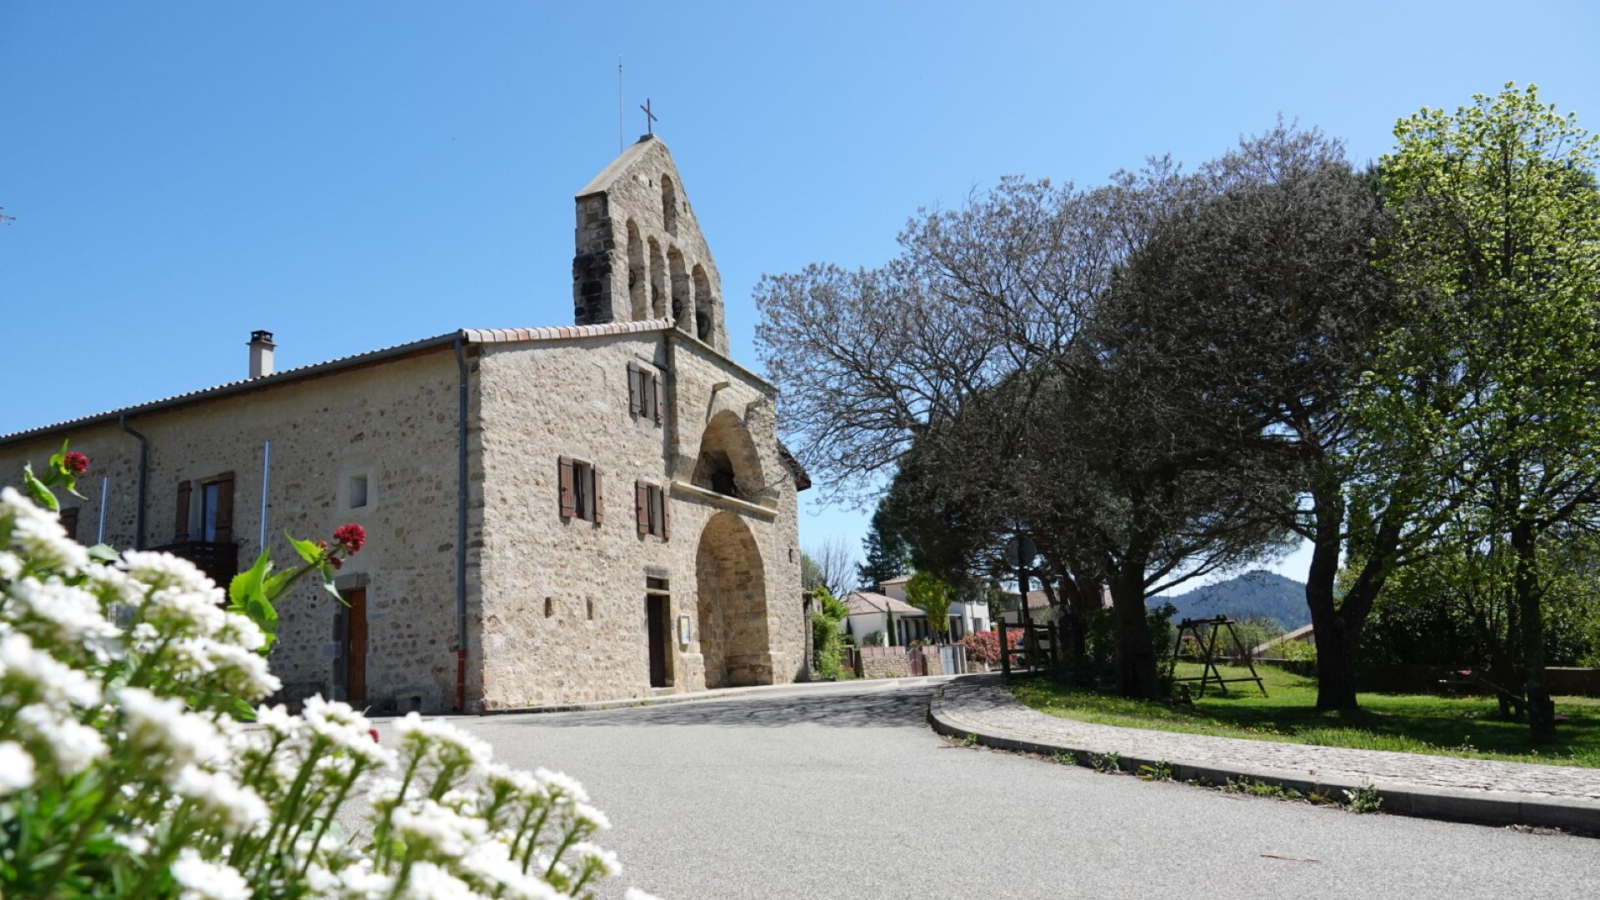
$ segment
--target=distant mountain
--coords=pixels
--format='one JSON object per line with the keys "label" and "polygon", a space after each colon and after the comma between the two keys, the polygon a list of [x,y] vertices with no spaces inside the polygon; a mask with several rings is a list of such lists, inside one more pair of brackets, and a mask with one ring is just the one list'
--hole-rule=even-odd
{"label": "distant mountain", "polygon": [[1251,617],[1263,617],[1275,619],[1288,631],[1310,623],[1310,617],[1305,598],[1303,583],[1266,570],[1254,570],[1216,584],[1203,586],[1175,596],[1158,596],[1149,601],[1153,607],[1168,601],[1179,610],[1173,622],[1188,618],[1204,618],[1224,614],[1236,620]]}

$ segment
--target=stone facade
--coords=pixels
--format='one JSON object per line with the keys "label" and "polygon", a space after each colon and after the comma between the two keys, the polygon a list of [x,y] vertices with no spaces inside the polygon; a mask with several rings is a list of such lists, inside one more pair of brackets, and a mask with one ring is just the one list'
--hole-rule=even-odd
{"label": "stone facade", "polygon": [[[315,588],[298,589],[281,604],[282,628],[271,659],[290,699],[317,693],[342,697],[364,672],[368,704],[378,710],[490,710],[792,681],[805,673],[805,622],[800,580],[796,493],[805,479],[777,442],[773,386],[728,359],[717,273],[664,145],[647,138],[623,154],[578,196],[577,327],[460,332],[0,438],[0,483],[15,483],[23,461],[41,462],[67,438],[93,460],[77,535],[88,544],[97,538],[101,493],[107,498],[104,541],[120,548],[136,544],[140,442],[125,426],[146,439],[145,547],[159,547],[198,529],[204,486],[226,474],[232,500],[217,540],[246,567],[259,551],[263,501],[268,515],[267,544],[282,565],[292,558],[281,535],[325,536],[344,521],[365,525],[369,543],[341,570],[340,587],[365,591],[366,665],[353,665],[348,613]],[[623,245],[605,247],[611,233],[637,234],[642,247],[660,247],[667,280],[648,279],[645,307],[634,306],[640,284]],[[565,493],[572,471],[592,473],[592,513],[573,515]],[[641,398],[635,371],[660,382],[661,414]],[[664,521],[654,520],[638,509],[652,487]]]}
{"label": "stone facade", "polygon": [[[344,586],[366,586],[369,627],[368,684],[385,686],[375,698],[441,709],[453,695],[455,674],[454,555],[456,527],[451,511],[456,490],[456,364],[447,349],[349,370],[332,379],[308,379],[127,416],[127,425],[147,440],[145,547],[163,547],[193,529],[198,497],[193,489],[184,513],[178,514],[179,483],[200,484],[222,473],[233,474],[231,530],[239,567],[246,567],[261,551],[262,484],[271,442],[267,543],[281,566],[294,559],[282,536],[327,537],[340,524],[353,521],[368,529],[368,547],[347,561],[339,579]],[[106,500],[104,542],[118,548],[135,546],[139,442],[115,424],[102,424],[0,443],[0,483],[17,485],[24,461],[39,465],[67,438],[94,462],[80,489],[89,499],[66,498],[65,508],[77,508],[77,538],[91,544],[100,536],[99,506],[103,492]],[[270,660],[291,699],[315,693],[336,694],[341,649],[335,642],[339,606],[309,580],[280,603],[280,639]],[[351,509],[350,486],[354,477],[366,478],[367,504]]]}
{"label": "stone facade", "polygon": [[573,265],[575,320],[580,325],[670,318],[678,328],[725,355],[728,351],[720,278],[665,143],[647,134],[621,154],[577,195],[576,253]]}

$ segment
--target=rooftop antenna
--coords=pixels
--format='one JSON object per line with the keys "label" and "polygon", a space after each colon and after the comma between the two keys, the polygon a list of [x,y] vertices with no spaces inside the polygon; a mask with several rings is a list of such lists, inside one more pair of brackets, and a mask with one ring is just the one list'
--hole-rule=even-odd
{"label": "rooftop antenna", "polygon": [[625,124],[624,120],[625,106],[623,98],[624,94],[623,86],[624,82],[622,59],[620,55],[617,68],[618,81],[619,140],[619,154],[625,147]]}

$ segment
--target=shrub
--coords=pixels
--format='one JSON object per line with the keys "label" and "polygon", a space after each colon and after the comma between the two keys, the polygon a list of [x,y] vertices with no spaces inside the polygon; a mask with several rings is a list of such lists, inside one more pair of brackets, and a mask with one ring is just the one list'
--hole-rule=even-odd
{"label": "shrub", "polygon": [[[1000,649],[998,632],[994,630],[975,632],[961,638],[960,643],[966,647],[969,660],[995,666],[1000,660]],[[1020,646],[1024,631],[1019,628],[1007,629],[1008,645],[1014,648]]]}
{"label": "shrub", "polygon": [[[412,715],[397,723],[394,747],[381,746],[368,719],[344,703],[310,699],[302,717],[256,703],[280,688],[262,653],[268,637],[249,614],[224,608],[225,594],[190,563],[166,554],[130,551],[101,563],[66,536],[55,514],[5,487],[0,502],[0,896],[42,898],[83,896],[228,900],[251,898],[426,896],[592,896],[595,883],[618,872],[615,856],[589,841],[609,825],[577,782],[558,773],[517,771],[491,763],[490,747],[449,724]],[[262,591],[240,591],[246,606],[365,541],[348,528],[334,535],[340,551],[297,541],[297,550],[318,559],[296,572],[265,577]],[[364,795],[372,802],[364,830],[342,835],[335,816],[347,797]],[[247,729],[238,719],[246,709],[259,727]]]}
{"label": "shrub", "polygon": [[842,649],[843,643],[842,634],[836,621],[819,612],[813,612],[812,617],[813,643],[813,659],[815,671],[822,679],[837,680],[840,676],[843,654]]}

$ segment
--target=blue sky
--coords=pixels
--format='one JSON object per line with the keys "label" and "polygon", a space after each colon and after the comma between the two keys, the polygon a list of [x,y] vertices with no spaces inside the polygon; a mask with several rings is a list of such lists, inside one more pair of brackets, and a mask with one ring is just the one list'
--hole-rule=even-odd
{"label": "blue sky", "polygon": [[[1509,80],[1539,83],[1545,96],[1600,128],[1600,7],[1590,3],[906,3],[715,4],[477,2],[63,3],[0,0],[0,204],[16,221],[0,230],[0,433],[242,377],[249,330],[274,330],[283,368],[457,329],[558,324],[571,321],[572,195],[618,151],[617,58],[626,66],[626,139],[644,130],[637,104],[650,97],[721,271],[734,358],[754,367],[752,287],[760,276],[820,261],[872,266],[894,253],[894,235],[919,206],[949,205],[1011,173],[1091,184],[1156,152],[1196,163],[1284,115],[1344,138],[1358,162],[1384,152],[1394,120],[1424,105],[1454,107]],[[802,542],[861,538],[865,513],[814,506],[801,518]],[[1273,567],[1300,579],[1305,561],[1299,554]]]}

